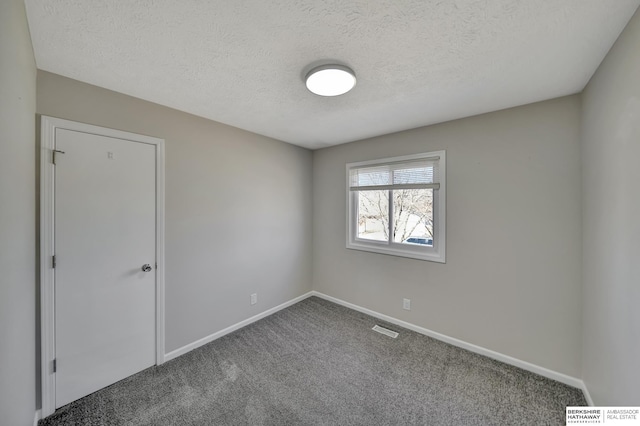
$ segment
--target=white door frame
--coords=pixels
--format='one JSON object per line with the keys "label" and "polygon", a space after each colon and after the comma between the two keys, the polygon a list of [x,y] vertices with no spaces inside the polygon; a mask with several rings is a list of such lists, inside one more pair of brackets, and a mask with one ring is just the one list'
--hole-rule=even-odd
{"label": "white door frame", "polygon": [[127,140],[134,142],[154,145],[156,154],[156,331],[156,366],[164,362],[165,338],[164,269],[164,194],[165,190],[164,173],[164,139],[130,133],[41,115],[40,175],[40,303],[41,325],[41,362],[42,418],[55,412],[55,383],[56,377],[53,363],[55,356],[55,276],[52,262],[54,254],[54,232],[55,172],[54,157],[56,129],[63,129]]}

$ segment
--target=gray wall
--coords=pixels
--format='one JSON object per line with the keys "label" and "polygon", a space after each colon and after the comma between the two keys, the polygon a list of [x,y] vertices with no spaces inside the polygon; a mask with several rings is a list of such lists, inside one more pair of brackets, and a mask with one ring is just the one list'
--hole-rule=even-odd
{"label": "gray wall", "polygon": [[[308,150],[124,95],[39,70],[37,82],[37,113],[163,138],[166,140],[166,351],[169,352],[307,292],[311,290],[311,203],[312,153]],[[250,306],[250,293],[258,292],[258,305]]]}
{"label": "gray wall", "polygon": [[36,401],[36,343],[35,276],[36,267],[35,252],[35,198],[35,128],[36,70],[23,2],[19,0],[3,0],[0,4],[0,347],[0,423],[8,425],[29,425],[33,423]]}
{"label": "gray wall", "polygon": [[[315,290],[438,332],[575,377],[581,377],[581,218],[579,134],[580,100],[577,95],[314,151],[314,261],[313,286]],[[345,163],[431,151],[447,149],[447,264],[442,264],[345,249]],[[411,311],[402,310],[402,298],[412,299]]]}
{"label": "gray wall", "polygon": [[640,405],[640,279],[640,10],[632,19],[603,62],[583,93],[582,135],[583,246],[584,307],[583,312],[583,352],[584,380],[596,405]]}

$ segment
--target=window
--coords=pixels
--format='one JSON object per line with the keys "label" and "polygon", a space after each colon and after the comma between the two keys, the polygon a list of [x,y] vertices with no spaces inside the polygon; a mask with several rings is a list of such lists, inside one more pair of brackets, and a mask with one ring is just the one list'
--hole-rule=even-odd
{"label": "window", "polygon": [[347,248],[445,263],[445,151],[435,152],[347,164],[347,189],[348,223]]}

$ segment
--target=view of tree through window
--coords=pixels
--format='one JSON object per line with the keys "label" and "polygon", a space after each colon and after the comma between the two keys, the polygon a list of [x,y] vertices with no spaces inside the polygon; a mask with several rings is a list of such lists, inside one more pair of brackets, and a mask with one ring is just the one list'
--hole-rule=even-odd
{"label": "view of tree through window", "polygon": [[[416,244],[429,246],[433,246],[433,188],[420,189],[372,190],[358,192],[358,238],[380,241],[390,241],[389,232],[393,232],[391,241],[398,243]],[[389,227],[389,196],[393,200],[392,211],[392,223]]]}
{"label": "view of tree through window", "polygon": [[389,227],[389,191],[385,190],[374,190],[370,191],[360,191],[358,194],[359,201],[358,214],[358,237],[360,238],[381,241],[388,241]]}

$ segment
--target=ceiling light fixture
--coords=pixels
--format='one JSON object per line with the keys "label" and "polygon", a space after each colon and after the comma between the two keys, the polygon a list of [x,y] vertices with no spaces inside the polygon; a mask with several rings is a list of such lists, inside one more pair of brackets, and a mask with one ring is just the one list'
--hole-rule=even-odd
{"label": "ceiling light fixture", "polygon": [[306,75],[306,87],[313,93],[322,96],[337,96],[348,92],[356,85],[356,78],[353,70],[345,66],[332,64],[320,66],[313,69]]}

